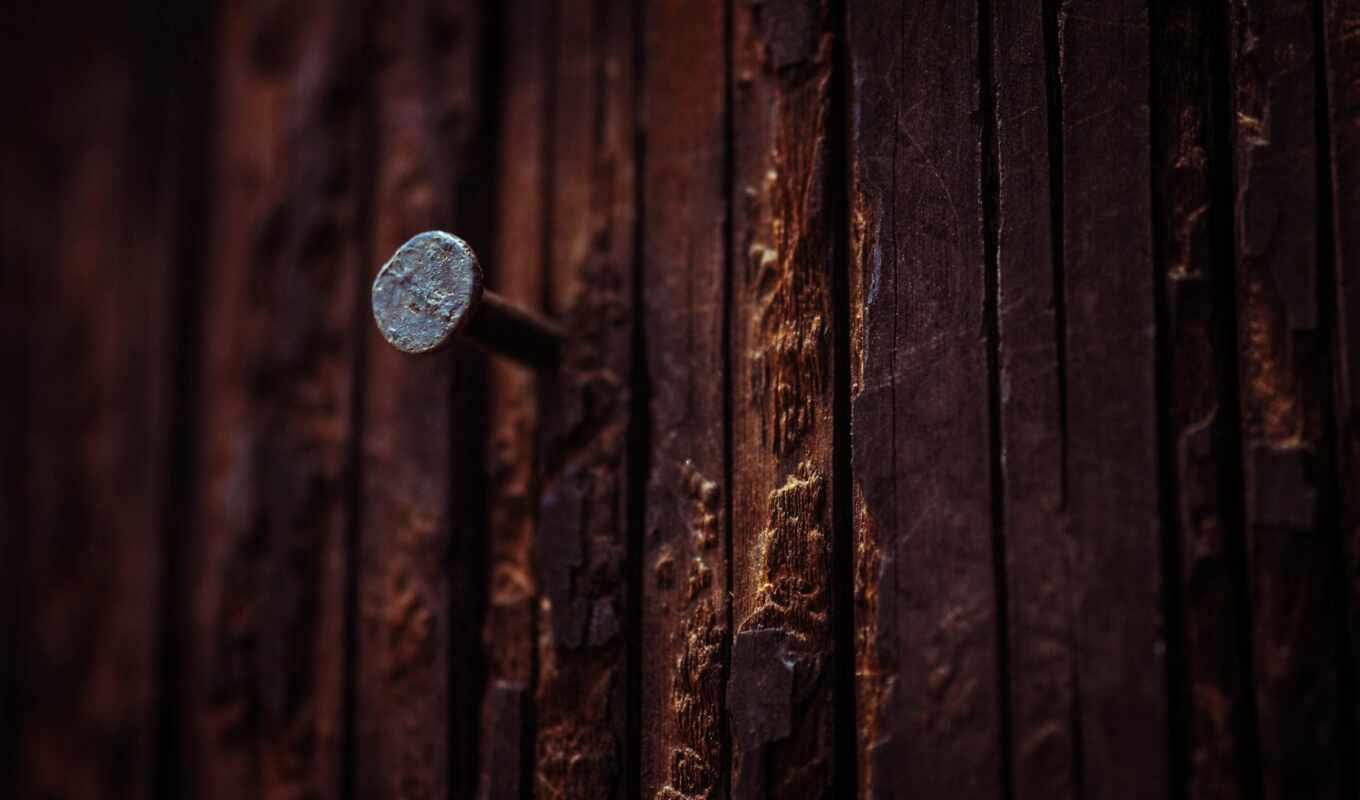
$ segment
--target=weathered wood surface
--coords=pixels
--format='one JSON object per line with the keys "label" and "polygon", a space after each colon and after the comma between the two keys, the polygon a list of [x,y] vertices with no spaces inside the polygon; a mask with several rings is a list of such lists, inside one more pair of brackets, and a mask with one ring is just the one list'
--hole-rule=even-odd
{"label": "weathered wood surface", "polygon": [[1353,797],[1354,710],[1342,701],[1355,676],[1344,636],[1347,593],[1342,588],[1333,465],[1331,336],[1326,326],[1333,312],[1320,303],[1322,276],[1329,273],[1323,214],[1326,180],[1318,174],[1319,76],[1317,15],[1312,5],[1268,0],[1238,0],[1231,4],[1231,73],[1234,115],[1234,228],[1245,524],[1250,565],[1255,685],[1263,797]]}
{"label": "weathered wood surface", "polygon": [[1173,760],[1183,772],[1187,797],[1245,797],[1255,792],[1258,781],[1254,706],[1250,691],[1249,611],[1241,521],[1241,466],[1237,441],[1238,395],[1233,302],[1230,184],[1231,157],[1228,150],[1226,9],[1210,4],[1162,3],[1152,4],[1154,224],[1157,244],[1154,254],[1161,305],[1159,328],[1162,409],[1162,449],[1165,562],[1168,566],[1167,625]]}
{"label": "weathered wood surface", "polygon": [[364,152],[353,81],[363,22],[349,4],[282,18],[264,6],[243,7],[216,19],[215,68],[217,135],[203,265],[203,321],[197,475],[194,524],[185,532],[182,592],[192,601],[182,707],[186,716],[182,793],[203,797],[334,795],[341,789],[344,710],[347,536],[352,520],[352,398],[362,246]]}
{"label": "weathered wood surface", "polygon": [[[486,456],[488,556],[486,617],[482,627],[486,680],[481,709],[479,796],[485,798],[524,798],[530,786],[532,738],[531,715],[535,660],[537,594],[534,555],[537,497],[535,438],[538,420],[537,381],[533,373],[518,365],[495,361],[488,365],[490,439]],[[501,296],[532,309],[543,305],[546,251],[547,103],[549,84],[549,0],[516,0],[505,5],[499,34],[502,59],[495,247],[485,265],[489,285]]]}
{"label": "weathered wood surface", "polygon": [[766,4],[735,3],[732,8],[732,227],[731,245],[732,521],[731,564],[732,640],[727,694],[734,797],[816,797],[829,795],[838,770],[851,765],[836,765],[834,688],[837,671],[832,614],[836,589],[832,584],[834,322],[837,312],[833,303],[835,225],[833,200],[831,96],[834,82],[835,22],[829,2]]}
{"label": "weathered wood surface", "polygon": [[636,652],[627,642],[634,635],[635,589],[629,578],[630,561],[640,556],[628,546],[641,479],[631,461],[628,440],[633,419],[634,317],[637,232],[635,5],[627,0],[558,0],[555,10],[549,193],[548,310],[564,318],[570,334],[560,371],[543,384],[542,491],[537,547],[540,598],[534,790],[536,798],[635,796],[636,729],[629,724]]}
{"label": "weathered wood surface", "polygon": [[643,719],[640,760],[642,797],[666,800],[725,797],[727,784],[725,690],[729,613],[727,469],[725,431],[727,343],[726,269],[728,212],[725,19],[721,3],[699,8],[685,0],[653,3],[645,17],[643,123],[645,132],[643,194],[653,200],[645,208],[641,293],[647,384],[634,390],[648,392],[646,523],[642,533],[641,661],[640,714]]}
{"label": "weathered wood surface", "polygon": [[861,639],[861,677],[871,688],[860,696],[861,746],[867,750],[863,787],[873,797],[917,792],[929,797],[995,797],[1003,780],[992,515],[986,305],[982,194],[983,144],[977,5],[944,3],[918,12],[886,2],[877,8],[855,7],[849,17],[851,88],[852,248],[853,431],[854,477],[861,501],[856,510]]}
{"label": "weathered wood surface", "polygon": [[[0,357],[11,380],[0,398],[0,770],[4,797],[946,797],[1353,797],[1356,790],[1360,576],[1360,334],[1356,10],[1348,0],[1064,0],[910,4],[816,0],[554,0],[217,4],[192,10],[155,0],[95,11],[56,1],[2,35],[0,83],[18,122],[0,131]],[[418,360],[391,351],[370,322],[368,282],[395,246],[428,227],[455,231],[482,255],[490,288],[561,318],[572,334],[559,370],[536,374],[462,348]]]}
{"label": "weathered wood surface", "polygon": [[[476,789],[476,736],[480,709],[481,614],[486,528],[482,514],[481,447],[483,370],[477,354],[458,348],[423,359],[407,357],[386,345],[366,316],[363,327],[366,358],[362,392],[360,525],[357,535],[357,625],[354,784],[359,796],[414,797],[469,796]],[[481,18],[479,4],[452,0],[431,5],[408,2],[377,5],[370,23],[377,73],[372,79],[372,227],[361,295],[367,315],[367,285],[383,261],[414,233],[433,228],[455,227],[476,251],[490,247],[484,218],[491,213],[475,177],[486,154],[476,149],[481,113],[476,94],[485,76],[480,72]]]}

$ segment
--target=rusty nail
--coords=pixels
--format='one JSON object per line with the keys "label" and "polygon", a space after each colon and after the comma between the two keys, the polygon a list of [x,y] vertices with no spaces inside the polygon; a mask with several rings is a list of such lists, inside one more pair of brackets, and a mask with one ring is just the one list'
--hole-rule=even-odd
{"label": "rusty nail", "polygon": [[439,350],[455,336],[530,367],[547,368],[557,364],[564,333],[560,326],[483,288],[483,273],[476,255],[463,239],[441,231],[430,231],[418,234],[402,245],[379,271],[372,285],[372,309],[377,326],[389,343],[402,352],[416,354]]}

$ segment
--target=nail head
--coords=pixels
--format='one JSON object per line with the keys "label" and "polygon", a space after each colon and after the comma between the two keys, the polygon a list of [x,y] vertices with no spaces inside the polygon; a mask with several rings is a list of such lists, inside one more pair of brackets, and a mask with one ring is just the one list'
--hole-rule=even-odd
{"label": "nail head", "polygon": [[442,231],[428,231],[415,236],[402,245],[377,274],[372,287],[372,309],[377,326],[389,343],[406,353],[425,353],[440,347],[462,328],[482,296],[483,282],[482,270],[475,254],[464,240]]}

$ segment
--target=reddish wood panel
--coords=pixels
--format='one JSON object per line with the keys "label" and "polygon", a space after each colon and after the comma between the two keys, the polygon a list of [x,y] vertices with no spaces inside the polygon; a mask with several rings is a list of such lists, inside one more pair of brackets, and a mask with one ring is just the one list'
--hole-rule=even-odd
{"label": "reddish wood panel", "polygon": [[350,9],[309,9],[294,16],[276,14],[274,7],[244,6],[222,14],[216,21],[217,141],[203,283],[204,321],[196,520],[188,546],[183,586],[192,608],[188,669],[183,684],[187,719],[183,792],[202,797],[279,796],[300,793],[331,795],[340,792],[343,721],[346,541],[351,519],[351,430],[358,278],[362,256],[361,191],[364,166],[354,74],[361,22]]}
{"label": "reddish wood panel", "polygon": [[725,13],[721,2],[699,7],[684,0],[664,0],[648,7],[644,37],[646,68],[643,100],[646,152],[643,188],[646,199],[642,313],[650,394],[646,523],[643,548],[641,659],[641,786],[647,798],[713,798],[726,796],[724,691],[728,620],[727,525],[725,443],[725,285],[728,190],[725,170],[727,161]]}
{"label": "reddish wood panel", "polygon": [[1000,459],[1001,533],[1004,538],[1008,614],[1005,620],[1009,651],[1008,681],[1012,734],[1010,754],[1015,799],[1077,797],[1076,730],[1072,724],[1076,695],[1073,617],[1068,591],[1073,566],[1065,513],[1063,403],[1059,348],[1059,244],[1055,238],[1061,229],[1053,214],[1061,196],[1053,184],[1056,83],[1055,22],[1042,3],[993,3],[991,73],[995,88],[996,218],[995,222],[996,320]]}
{"label": "reddish wood panel", "polygon": [[[480,471],[484,380],[480,355],[461,347],[425,358],[412,358],[386,345],[368,318],[363,326],[367,356],[363,387],[361,526],[358,533],[358,603],[355,786],[360,796],[427,797],[473,794],[477,783],[476,738],[482,690],[479,677],[484,526]],[[482,153],[478,151],[481,14],[477,4],[452,0],[435,4],[391,3],[376,9],[370,28],[378,71],[373,77],[375,183],[372,188],[372,233],[365,273],[367,282],[397,247],[418,232],[437,227],[464,237],[476,252],[489,248],[483,216],[491,211],[471,192]]]}
{"label": "reddish wood panel", "polygon": [[564,318],[570,334],[560,372],[543,385],[543,488],[537,546],[541,599],[539,622],[539,671],[536,688],[535,796],[543,797],[624,797],[638,793],[628,781],[637,745],[628,735],[632,649],[627,644],[633,613],[628,577],[629,529],[640,478],[630,463],[628,441],[631,421],[637,216],[635,6],[626,0],[563,0],[557,5],[550,161],[548,309]]}
{"label": "reddish wood panel", "polygon": [[1331,477],[1329,330],[1318,299],[1321,261],[1317,110],[1319,72],[1314,9],[1306,4],[1268,0],[1237,0],[1231,4],[1231,46],[1234,118],[1236,270],[1246,531],[1250,556],[1255,684],[1264,797],[1347,797],[1352,753],[1345,741],[1351,709],[1341,707],[1346,652],[1342,642],[1344,606],[1331,506],[1335,502]]}
{"label": "reddish wood panel", "polygon": [[1360,663],[1360,32],[1360,7],[1347,0],[1322,0],[1330,166],[1332,261],[1331,281],[1322,286],[1322,298],[1332,297],[1333,363],[1335,390],[1335,426],[1332,434],[1336,449],[1338,511],[1347,589],[1350,675],[1341,675],[1353,706],[1350,721],[1351,792],[1360,786],[1360,680],[1355,664]]}
{"label": "reddish wood panel", "polygon": [[1172,656],[1171,719],[1188,798],[1243,797],[1256,786],[1254,713],[1250,693],[1248,608],[1240,510],[1241,472],[1237,437],[1237,383],[1234,345],[1230,199],[1223,190],[1232,160],[1224,145],[1227,125],[1225,11],[1210,4],[1156,3],[1152,7],[1153,97],[1153,178],[1155,253],[1162,307],[1159,329],[1164,403],[1161,446],[1168,495],[1163,499],[1174,571],[1167,580],[1177,582],[1168,607],[1168,651]]}
{"label": "reddish wood panel", "polygon": [[829,2],[733,4],[732,191],[731,295],[732,445],[732,653],[727,695],[732,741],[732,796],[816,797],[828,794],[836,777],[834,692],[837,672],[834,660],[832,558],[834,331],[833,278],[836,217],[832,205],[831,96],[835,77],[833,23]]}
{"label": "reddish wood panel", "polygon": [[913,11],[885,3],[879,9],[852,9],[849,16],[851,97],[852,241],[852,339],[858,344],[852,379],[854,476],[861,501],[856,508],[862,621],[861,668],[873,689],[861,694],[861,746],[867,749],[863,788],[870,796],[999,797],[1003,778],[997,650],[988,381],[988,343],[983,336],[986,305],[982,187],[983,130],[978,65],[980,38],[976,4],[954,4]]}
{"label": "reddish wood panel", "polygon": [[[141,30],[142,16],[126,8],[86,9],[55,3],[27,14],[21,31],[4,35],[4,103],[15,115],[5,132],[0,234],[3,238],[4,380],[0,517],[5,609],[0,615],[1,767],[6,794],[22,798],[139,797],[152,793],[163,765],[159,743],[161,589],[166,565],[161,558],[171,477],[172,363],[176,345],[172,306],[180,268],[177,258],[185,147],[185,89],[194,74],[176,40],[194,41],[188,15],[168,13],[160,30]],[[160,72],[161,65],[182,70],[171,77]],[[80,58],[55,58],[54,53],[80,52]],[[139,167],[153,153],[156,167]]]}
{"label": "reddish wood panel", "polygon": [[1162,796],[1170,792],[1166,711],[1166,687],[1160,607],[1162,591],[1156,419],[1155,294],[1151,252],[1148,32],[1146,10],[1141,0],[1091,0],[1062,4],[1057,21],[1061,116],[1064,349],[1059,372],[1065,388],[1064,426],[1065,495],[1072,569],[1068,591],[1074,615],[1078,781],[1083,796],[1112,798]]}
{"label": "reddish wood panel", "polygon": [[[486,666],[486,686],[482,700],[479,796],[483,798],[521,798],[529,790],[532,736],[529,726],[535,658],[537,591],[534,558],[537,500],[535,439],[538,419],[538,382],[531,370],[495,359],[488,366],[490,443],[487,454],[489,563],[486,616],[483,626],[483,656]],[[529,308],[541,307],[544,299],[546,198],[547,114],[549,27],[549,0],[515,0],[504,7],[500,49],[503,54],[495,248],[486,264],[488,285],[500,295]]]}

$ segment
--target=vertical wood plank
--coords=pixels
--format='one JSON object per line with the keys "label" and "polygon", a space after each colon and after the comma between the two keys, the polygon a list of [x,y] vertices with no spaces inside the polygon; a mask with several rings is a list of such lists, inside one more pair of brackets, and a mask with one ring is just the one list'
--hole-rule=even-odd
{"label": "vertical wood plank", "polygon": [[633,620],[628,577],[630,520],[638,477],[629,457],[637,224],[635,5],[627,0],[562,0],[557,4],[552,125],[548,292],[549,309],[564,318],[570,334],[561,371],[544,389],[543,484],[538,541],[540,603],[536,725],[535,795],[543,798],[632,796],[638,790],[626,780],[638,744],[627,735],[633,651],[627,643]]}
{"label": "vertical wood plank", "polygon": [[[365,320],[367,365],[363,386],[361,527],[359,531],[356,786],[358,796],[466,797],[477,789],[476,734],[482,689],[479,677],[484,524],[481,512],[481,426],[484,383],[479,354],[458,346],[428,358],[411,358],[384,343],[369,319]],[[480,112],[475,91],[481,43],[481,12],[475,3],[452,0],[434,3],[400,2],[373,8],[374,61],[381,66],[374,77],[374,156],[377,172],[372,190],[373,230],[366,279],[406,240],[425,229],[446,229],[465,238],[476,252],[488,250],[484,215],[492,212],[473,192],[473,174],[482,155],[475,148]]]}
{"label": "vertical wood plank", "polygon": [[[495,359],[488,365],[491,442],[487,455],[489,489],[488,527],[490,568],[483,648],[488,680],[482,701],[479,794],[482,798],[522,798],[529,791],[532,742],[530,724],[536,638],[537,585],[533,548],[537,502],[535,443],[538,421],[538,383],[532,371]],[[504,297],[529,308],[541,307],[544,298],[546,211],[547,104],[549,84],[549,0],[513,0],[502,11],[503,84],[494,263],[485,265],[490,286]]]}
{"label": "vertical wood plank", "polygon": [[1250,677],[1249,609],[1241,533],[1241,487],[1231,249],[1231,207],[1222,187],[1230,170],[1231,153],[1224,150],[1227,104],[1221,101],[1226,64],[1225,11],[1211,3],[1157,3],[1151,4],[1153,77],[1153,180],[1155,252],[1162,309],[1159,324],[1164,405],[1161,438],[1168,496],[1164,498],[1175,570],[1167,579],[1179,584],[1168,606],[1168,653],[1173,657],[1171,699],[1174,757],[1182,761],[1187,798],[1243,797],[1256,790],[1255,736]]}
{"label": "vertical wood plank", "polygon": [[852,339],[858,347],[852,366],[853,427],[860,626],[860,700],[863,788],[870,796],[997,797],[1001,794],[1002,762],[993,549],[987,343],[984,337],[985,281],[978,5],[943,3],[909,11],[887,3],[877,9],[852,7],[849,16],[851,88]]}
{"label": "vertical wood plank", "polygon": [[650,385],[650,458],[643,568],[641,665],[642,795],[652,798],[724,797],[724,662],[728,632],[725,443],[725,288],[727,205],[726,55],[725,4],[662,0],[651,5],[646,16],[644,118],[647,140],[644,185],[646,204],[642,311]]}
{"label": "vertical wood plank", "polygon": [[996,314],[1000,392],[1001,488],[1009,607],[1006,625],[1010,654],[1009,686],[1012,727],[1013,796],[1018,800],[1077,797],[1074,730],[1075,695],[1072,610],[1067,592],[1073,568],[1064,506],[1062,373],[1060,367],[1056,252],[1051,147],[1056,142],[1049,77],[1057,69],[1047,48],[1044,3],[994,2],[993,7],[992,75],[995,83],[996,211]]}
{"label": "vertical wood plank", "polygon": [[1360,34],[1360,7],[1347,0],[1322,0],[1330,152],[1331,225],[1333,254],[1331,284],[1322,286],[1322,297],[1335,297],[1332,324],[1336,419],[1334,433],[1340,530],[1345,566],[1346,597],[1348,602],[1349,661],[1352,671],[1347,685],[1352,704],[1350,725],[1351,751],[1341,754],[1354,765],[1350,779],[1353,793],[1360,784],[1360,676],[1354,673],[1360,658]]}
{"label": "vertical wood plank", "polygon": [[[23,34],[5,38],[5,103],[22,117],[4,136],[3,239],[5,334],[18,334],[5,347],[3,508],[4,667],[0,667],[4,786],[13,797],[138,797],[150,794],[160,767],[157,669],[165,518],[170,480],[172,308],[176,275],[174,223],[179,219],[183,84],[193,72],[166,39],[194,35],[172,16],[154,34],[139,27],[145,8],[78,9],[57,3],[26,16]],[[81,53],[81,59],[64,59],[54,40]],[[161,66],[183,70],[172,77],[159,72]]]}
{"label": "vertical wood plank", "polygon": [[354,329],[361,250],[360,187],[363,179],[358,88],[353,81],[361,28],[353,7],[295,9],[296,17],[270,4],[235,7],[218,17],[215,198],[208,233],[201,398],[198,512],[182,588],[192,600],[192,648],[183,685],[188,713],[183,792],[200,797],[337,795],[341,784],[346,537],[351,521],[351,392],[355,355]]}
{"label": "vertical wood plank", "polygon": [[838,766],[834,760],[835,685],[832,565],[834,335],[833,286],[835,216],[831,201],[830,130],[834,46],[829,2],[757,3],[733,3],[732,58],[733,193],[731,362],[732,376],[732,616],[734,628],[727,695],[732,739],[732,795],[740,797],[814,797],[829,794]]}
{"label": "vertical wood plank", "polygon": [[1167,701],[1160,606],[1162,592],[1156,418],[1155,291],[1151,253],[1148,28],[1145,4],[1139,0],[1073,0],[1058,7],[1057,33],[1061,106],[1064,346],[1066,505],[1069,516],[1072,572],[1068,592],[1074,611],[1078,780],[1083,796],[1113,798],[1163,796],[1169,792]]}
{"label": "vertical wood plank", "polygon": [[1351,708],[1342,709],[1341,681],[1348,655],[1342,645],[1344,605],[1334,528],[1328,401],[1331,397],[1328,318],[1319,306],[1320,265],[1317,102],[1319,98],[1316,21],[1312,4],[1274,0],[1235,0],[1231,5],[1231,48],[1234,112],[1236,269],[1246,523],[1251,573],[1254,660],[1263,796],[1347,797],[1349,752],[1344,741]]}

